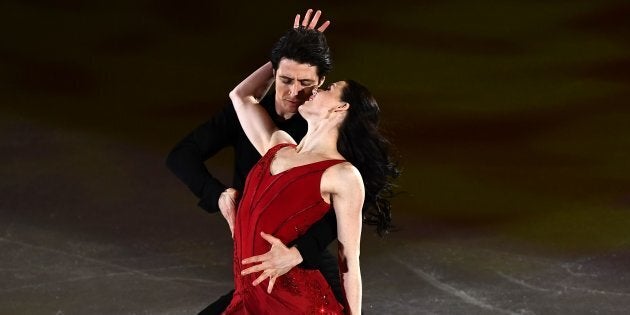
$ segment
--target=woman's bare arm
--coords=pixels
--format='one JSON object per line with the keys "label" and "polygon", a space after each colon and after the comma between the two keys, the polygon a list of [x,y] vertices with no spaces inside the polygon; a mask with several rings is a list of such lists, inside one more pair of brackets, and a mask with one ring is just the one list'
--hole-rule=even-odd
{"label": "woman's bare arm", "polygon": [[355,167],[348,163],[343,163],[332,167],[324,173],[322,180],[322,191],[329,191],[337,219],[337,228],[339,244],[339,253],[342,264],[340,268],[344,288],[349,307],[349,314],[361,314],[362,292],[362,284],[359,260],[360,252],[360,244],[362,225],[362,210],[365,192],[361,175]]}
{"label": "woman's bare arm", "polygon": [[[264,96],[271,86],[274,80],[272,65],[268,62],[249,76],[232,90],[229,94],[235,108],[238,117],[247,137],[260,154],[264,155],[268,149],[277,143],[285,142],[296,143],[286,132],[277,132],[278,128],[273,122],[265,110],[259,103],[260,99]],[[302,22],[299,13],[295,16],[293,28],[297,28],[301,25],[306,28],[311,29],[315,29],[321,15],[321,11],[317,9],[311,21],[312,9],[308,9]],[[320,32],[324,32],[330,24],[330,21],[325,21],[316,29]]]}
{"label": "woman's bare arm", "polygon": [[[265,109],[259,103],[260,98],[262,98],[273,82],[273,72],[271,63],[268,62],[250,75],[233,89],[229,94],[229,96],[233,104],[240,123],[247,137],[260,154],[263,156],[272,145],[272,140],[275,140],[274,133],[279,130]],[[282,136],[288,136],[285,132]]]}

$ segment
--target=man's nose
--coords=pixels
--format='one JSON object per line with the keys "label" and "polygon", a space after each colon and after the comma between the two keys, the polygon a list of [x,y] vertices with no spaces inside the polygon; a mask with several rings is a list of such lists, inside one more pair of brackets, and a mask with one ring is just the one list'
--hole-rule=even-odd
{"label": "man's nose", "polygon": [[295,83],[293,83],[290,88],[290,93],[292,96],[296,96],[302,89],[300,84],[297,82]]}

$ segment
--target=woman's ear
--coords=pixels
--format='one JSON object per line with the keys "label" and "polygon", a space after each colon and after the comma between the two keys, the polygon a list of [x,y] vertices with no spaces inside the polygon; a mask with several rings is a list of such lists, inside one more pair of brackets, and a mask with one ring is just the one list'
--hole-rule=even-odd
{"label": "woman's ear", "polygon": [[346,102],[344,102],[342,103],[336,107],[335,111],[340,111],[338,112],[344,111],[348,111],[350,106],[350,104]]}

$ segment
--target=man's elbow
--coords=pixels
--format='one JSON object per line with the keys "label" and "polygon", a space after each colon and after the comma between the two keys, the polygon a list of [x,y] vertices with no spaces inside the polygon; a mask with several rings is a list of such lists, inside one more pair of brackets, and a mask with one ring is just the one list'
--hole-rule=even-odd
{"label": "man's elbow", "polygon": [[166,158],[165,162],[166,166],[171,172],[176,173],[179,168],[180,163],[180,159],[178,147],[174,147],[169,153]]}

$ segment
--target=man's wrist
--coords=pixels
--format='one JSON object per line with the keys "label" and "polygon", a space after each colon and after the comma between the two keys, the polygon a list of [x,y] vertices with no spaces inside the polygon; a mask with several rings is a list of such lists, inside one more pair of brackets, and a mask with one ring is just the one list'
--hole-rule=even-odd
{"label": "man's wrist", "polygon": [[295,261],[294,265],[296,266],[302,263],[303,261],[303,259],[300,252],[297,248],[297,245],[295,245],[290,248],[290,249],[293,253]]}

